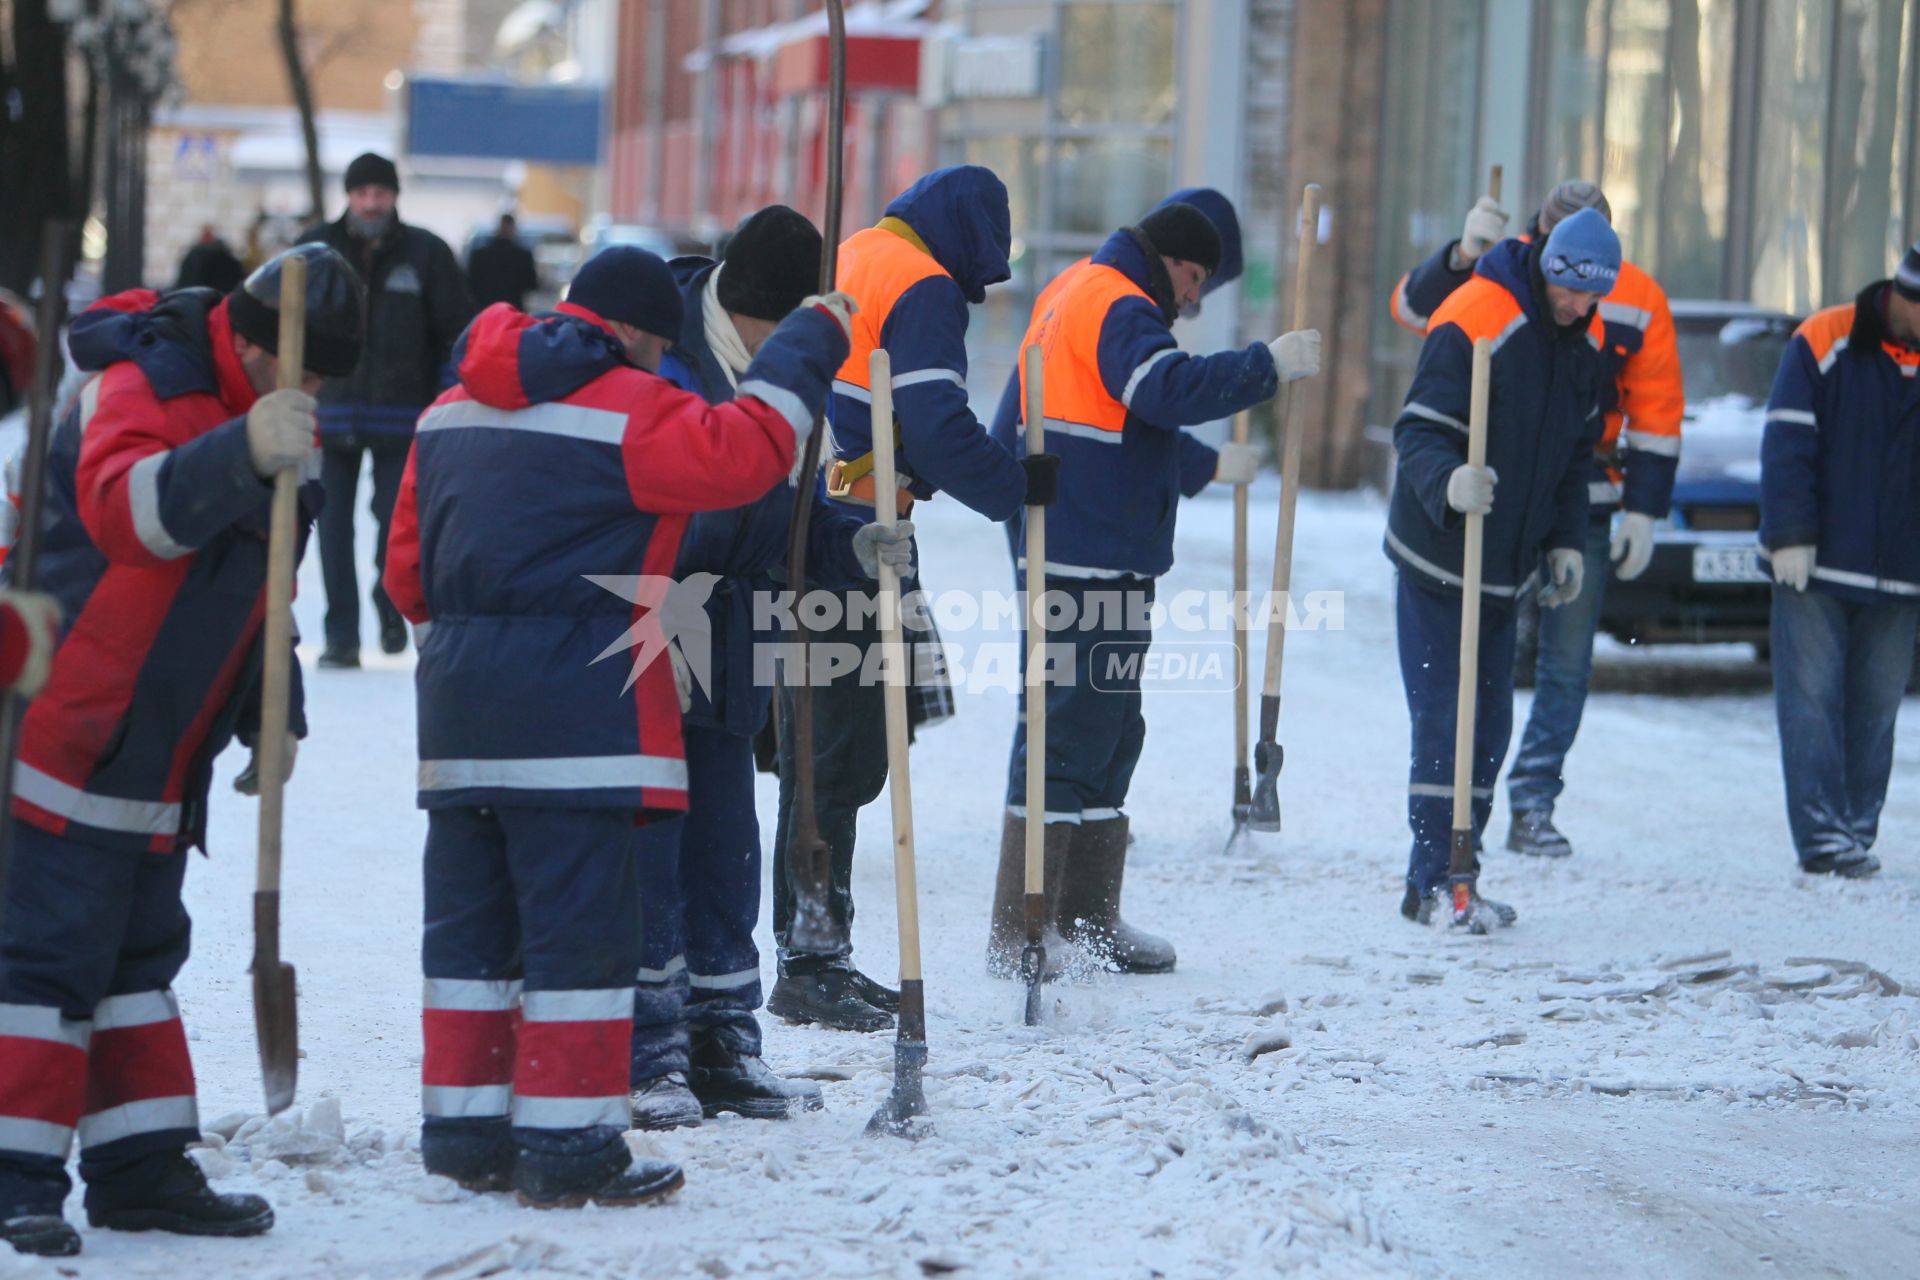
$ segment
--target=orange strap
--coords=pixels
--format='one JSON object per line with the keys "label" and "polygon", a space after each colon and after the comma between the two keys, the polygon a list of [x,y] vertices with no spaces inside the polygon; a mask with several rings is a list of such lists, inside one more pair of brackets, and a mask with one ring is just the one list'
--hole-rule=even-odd
{"label": "orange strap", "polygon": [[[828,496],[836,500],[867,506],[877,506],[877,487],[875,478],[870,471],[849,477],[847,461],[835,460],[828,468],[826,479]],[[896,493],[896,513],[906,517],[911,511],[915,500],[913,494],[905,488],[897,488]]]}

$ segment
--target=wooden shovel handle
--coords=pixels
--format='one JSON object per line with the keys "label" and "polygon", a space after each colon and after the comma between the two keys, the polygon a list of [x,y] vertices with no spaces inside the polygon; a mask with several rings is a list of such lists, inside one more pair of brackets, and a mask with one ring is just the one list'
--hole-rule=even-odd
{"label": "wooden shovel handle", "polygon": [[[887,676],[884,688],[885,727],[889,789],[892,817],[901,978],[904,985],[922,979],[910,773],[906,684],[913,677],[907,666],[900,616],[901,586],[897,570],[882,561],[877,574],[881,596],[883,663]],[[891,530],[897,520],[896,473],[891,430],[876,429],[872,435],[877,524]],[[888,424],[893,420],[890,357],[884,348],[875,350],[869,359],[873,423]]]}
{"label": "wooden shovel handle", "polygon": [[[1462,609],[1453,782],[1453,830],[1466,831],[1472,828],[1471,786],[1477,704],[1478,667],[1484,526],[1484,516],[1468,513],[1464,526]],[[1476,467],[1485,466],[1492,340],[1479,338],[1473,344],[1467,465]]]}
{"label": "wooden shovel handle", "polygon": [[[1277,700],[1280,694],[1293,554],[1295,524],[1302,459],[1303,421],[1295,411],[1292,389],[1283,387],[1275,405],[1283,436],[1282,459],[1282,491],[1276,536],[1272,583],[1272,612],[1268,619],[1267,648],[1263,697]],[[1291,330],[1307,329],[1313,250],[1317,241],[1322,192],[1318,184],[1310,184],[1304,189],[1300,215],[1293,295]]]}
{"label": "wooden shovel handle", "polygon": [[[286,468],[275,476],[269,531],[268,566],[263,633],[262,699],[259,732],[255,750],[260,789],[257,891],[278,894],[281,875],[283,814],[290,701],[293,626],[291,607],[297,534],[298,468]],[[306,261],[296,255],[282,261],[277,361],[280,389],[300,389],[303,380],[306,307]]]}

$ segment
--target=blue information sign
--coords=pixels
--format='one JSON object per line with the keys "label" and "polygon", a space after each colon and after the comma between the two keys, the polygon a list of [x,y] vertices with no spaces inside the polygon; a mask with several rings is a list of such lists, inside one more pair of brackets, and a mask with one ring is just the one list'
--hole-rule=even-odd
{"label": "blue information sign", "polygon": [[441,77],[409,77],[407,84],[407,137],[409,153],[418,156],[452,156],[518,160],[559,165],[595,166],[600,162],[603,96],[599,89],[567,86],[523,85],[490,80]]}

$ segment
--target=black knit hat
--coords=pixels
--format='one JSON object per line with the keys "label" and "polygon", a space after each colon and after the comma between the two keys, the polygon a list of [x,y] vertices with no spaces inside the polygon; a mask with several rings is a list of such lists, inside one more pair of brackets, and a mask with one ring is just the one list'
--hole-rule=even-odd
{"label": "black knit hat", "polygon": [[307,265],[305,349],[305,371],[329,378],[351,375],[361,355],[364,287],[358,274],[340,254],[320,243],[308,243],[285,250],[258,267],[226,300],[231,328],[254,345],[278,355],[281,266],[292,257],[304,258]]}
{"label": "black knit hat", "polygon": [[347,167],[344,180],[344,189],[350,192],[362,186],[377,185],[388,187],[397,194],[400,190],[400,181],[396,166],[392,160],[372,152],[367,152],[356,157]]}
{"label": "black knit hat", "polygon": [[683,299],[671,269],[659,256],[633,245],[616,245],[599,251],[580,268],[569,286],[566,301],[609,321],[628,324],[671,342],[680,338],[683,318]]}
{"label": "black knit hat", "polygon": [[1218,269],[1222,252],[1219,234],[1211,221],[1198,209],[1186,203],[1170,203],[1155,208],[1138,224],[1138,229],[1159,253],[1165,256],[1198,264],[1211,275]]}
{"label": "black knit hat", "polygon": [[821,233],[806,217],[785,205],[772,205],[755,212],[737,228],[726,248],[717,288],[718,302],[726,311],[768,321],[779,321],[818,288],[823,242]]}

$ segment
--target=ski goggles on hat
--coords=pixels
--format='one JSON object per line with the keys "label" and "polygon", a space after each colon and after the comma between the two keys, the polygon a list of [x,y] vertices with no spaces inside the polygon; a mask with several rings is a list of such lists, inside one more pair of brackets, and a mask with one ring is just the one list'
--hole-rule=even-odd
{"label": "ski goggles on hat", "polygon": [[1587,259],[1573,260],[1562,254],[1554,254],[1543,263],[1544,273],[1551,282],[1591,292],[1604,292],[1611,288],[1618,276],[1618,268],[1608,263]]}

